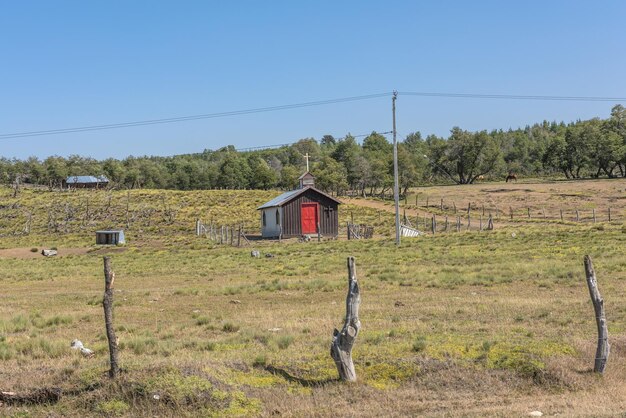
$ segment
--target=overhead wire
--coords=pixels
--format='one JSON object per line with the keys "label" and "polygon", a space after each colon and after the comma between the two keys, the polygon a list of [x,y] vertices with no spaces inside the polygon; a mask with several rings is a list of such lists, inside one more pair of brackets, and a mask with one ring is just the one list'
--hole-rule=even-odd
{"label": "overhead wire", "polygon": [[6,139],[69,133],[104,130],[121,128],[188,121],[198,120],[250,114],[308,107],[364,100],[389,96],[393,93],[388,92],[366,95],[307,102],[249,109],[196,115],[138,121],[87,126],[70,128],[54,129],[35,131],[0,134],[0,139]]}
{"label": "overhead wire", "polygon": [[622,97],[581,96],[563,96],[541,95],[524,95],[502,94],[486,94],[464,93],[450,93],[428,92],[415,92],[399,91],[399,95],[430,97],[457,98],[484,99],[526,100],[551,101],[577,101],[600,102],[621,102],[626,101],[626,98]]}
{"label": "overhead wire", "polygon": [[[302,139],[288,143],[262,146],[241,148],[237,148],[236,151],[241,152],[245,152],[259,150],[272,149],[281,148],[281,147],[294,145],[301,141]],[[385,135],[393,133],[389,131],[382,132],[372,131],[372,133],[355,135],[349,134],[345,136],[341,137],[332,137],[338,140],[343,140],[350,136],[354,138],[360,138],[369,136],[375,133],[381,135]],[[303,138],[304,139],[308,138]]]}
{"label": "overhead wire", "polygon": [[[393,96],[393,91],[381,93],[305,102],[240,110],[202,114],[186,116],[145,120],[67,128],[19,132],[0,134],[0,139],[8,139],[82,132],[95,131],[180,122],[235,116],[292,109],[333,104]],[[562,101],[611,102],[626,102],[626,98],[622,97],[588,96],[525,95],[500,94],[452,93],[429,92],[399,91],[398,95],[427,97],[482,99],[513,100]]]}

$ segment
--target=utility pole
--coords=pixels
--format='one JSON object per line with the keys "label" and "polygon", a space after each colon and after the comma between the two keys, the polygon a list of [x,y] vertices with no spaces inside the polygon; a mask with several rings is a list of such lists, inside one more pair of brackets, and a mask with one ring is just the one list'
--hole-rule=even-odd
{"label": "utility pole", "polygon": [[400,232],[399,198],[398,171],[397,151],[396,124],[396,101],[398,93],[394,90],[392,98],[393,129],[393,154],[394,176],[394,189],[395,211],[396,244],[399,246],[401,241]]}

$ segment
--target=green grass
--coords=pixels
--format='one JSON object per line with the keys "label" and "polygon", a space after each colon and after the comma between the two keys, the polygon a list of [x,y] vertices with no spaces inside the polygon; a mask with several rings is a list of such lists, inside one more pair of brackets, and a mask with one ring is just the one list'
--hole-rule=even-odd
{"label": "green grass", "polygon": [[[346,409],[350,415],[384,415],[390,408],[416,415],[436,414],[442,403],[452,411],[475,411],[479,414],[524,415],[528,398],[540,393],[561,406],[562,415],[585,411],[577,402],[602,387],[622,388],[626,364],[617,354],[610,361],[611,373],[603,381],[587,372],[592,363],[595,326],[582,266],[582,256],[592,255],[607,308],[610,331],[618,348],[626,326],[624,227],[621,223],[563,225],[541,224],[512,225],[489,232],[449,233],[404,240],[398,248],[392,239],[296,243],[254,242],[253,247],[217,246],[192,235],[194,218],[211,216],[227,224],[240,217],[257,222],[255,206],[273,192],[198,192],[132,191],[131,204],[136,217],[127,233],[130,242],[122,251],[112,248],[50,258],[0,258],[0,387],[24,392],[38,387],[61,387],[71,393],[55,405],[16,408],[15,412],[77,416],[201,416],[295,414],[329,416],[336,399],[359,398]],[[55,194],[26,190],[19,203],[34,210],[34,228],[31,236],[0,236],[0,248],[91,247],[93,229],[105,225],[97,217],[84,225],[81,219],[68,221],[68,233],[46,233],[46,202],[58,200],[80,206],[89,195],[94,213],[106,211],[108,192]],[[336,383],[337,371],[328,351],[333,329],[343,326],[347,281],[346,259],[355,256],[362,300],[360,315],[362,327],[352,353],[360,382],[353,386]],[[119,341],[122,374],[117,384],[106,379],[108,352],[102,317],[102,255],[110,255],[115,273],[115,327]],[[391,236],[393,216],[354,205],[353,216]],[[110,211],[117,224],[125,222],[125,193],[113,192]],[[97,353],[89,360],[68,346],[75,337]],[[19,214],[0,211],[0,227],[17,229]],[[165,213],[159,210],[162,196],[179,210],[173,222],[163,219]],[[251,258],[251,248],[274,254],[275,258]],[[502,409],[480,410],[485,399]],[[155,209],[146,219],[138,216],[148,208]],[[607,402],[615,413],[620,404]],[[341,208],[342,220],[351,215]]]}

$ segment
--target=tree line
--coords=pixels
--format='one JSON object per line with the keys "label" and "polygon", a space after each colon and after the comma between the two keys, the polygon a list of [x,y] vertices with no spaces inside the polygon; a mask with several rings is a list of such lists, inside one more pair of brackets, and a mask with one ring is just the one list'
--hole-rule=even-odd
{"label": "tree line", "polygon": [[[306,170],[304,155],[309,154],[312,174],[316,175],[316,187],[334,194],[341,194],[348,190],[371,195],[385,193],[393,187],[393,146],[383,135],[373,132],[359,144],[351,134],[341,139],[327,134],[319,140],[305,138],[293,144],[274,149],[239,152],[232,146],[200,153],[163,157],[149,156],[101,160],[75,155],[67,157],[51,156],[43,160],[33,157],[24,160],[0,158],[0,181],[6,184],[27,183],[59,189],[68,176],[89,175],[105,175],[111,182],[111,188],[158,188],[183,190],[202,189],[291,189],[297,185],[299,176]],[[425,138],[418,132],[409,134],[399,142],[398,151],[399,180],[402,194],[415,185],[446,181],[468,185],[480,179],[501,179],[511,172],[519,176],[563,176],[569,179],[588,177],[626,177],[626,109],[621,105],[615,105],[607,119],[597,118],[569,123],[544,122],[517,129],[472,132],[455,127],[447,138],[430,135]]]}

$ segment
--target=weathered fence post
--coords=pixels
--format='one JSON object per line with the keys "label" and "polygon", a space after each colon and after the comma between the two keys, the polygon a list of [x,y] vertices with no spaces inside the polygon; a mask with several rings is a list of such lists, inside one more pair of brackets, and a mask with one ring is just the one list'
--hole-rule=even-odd
{"label": "weathered fence post", "polygon": [[455,214],[457,214],[457,208],[455,203],[453,200],[453,209]]}
{"label": "weathered fence post", "polygon": [[590,295],[594,308],[598,333],[598,339],[594,365],[594,372],[603,373],[610,353],[610,345],[608,341],[608,329],[604,307],[604,302],[602,298],[597,285],[597,281],[591,258],[585,254],[584,262],[586,277]]}
{"label": "weathered fence post", "polygon": [[576,209],[576,221],[578,222],[580,219],[579,215],[579,211],[580,210]]}
{"label": "weathered fence post", "polygon": [[359,286],[357,280],[355,266],[354,257],[347,257],[348,273],[348,292],[346,300],[346,313],[345,322],[341,332],[336,329],[334,329],[330,352],[331,356],[335,362],[341,380],[353,382],[356,381],[356,374],[351,354],[352,348],[361,326],[358,315],[359,306],[361,301]]}
{"label": "weathered fence post", "polygon": [[240,223],[239,225],[237,239],[237,247],[240,247],[241,245],[242,226]]}
{"label": "weathered fence post", "polygon": [[542,207],[542,213],[544,221],[546,219],[545,208],[546,207]]}
{"label": "weathered fence post", "polygon": [[611,222],[611,209],[609,206],[608,211],[608,221]]}
{"label": "weathered fence post", "polygon": [[483,223],[482,218],[483,220],[483,215],[481,215],[483,214],[479,215],[479,231],[482,231],[483,229]]}
{"label": "weathered fence post", "polygon": [[197,219],[196,222],[196,236],[199,236],[200,234],[200,219]]}
{"label": "weathered fence post", "polygon": [[470,230],[471,224],[471,217],[468,213],[468,219],[467,230]]}
{"label": "weathered fence post", "polygon": [[482,216],[486,215],[485,214],[485,207],[483,202],[482,207]]}
{"label": "weathered fence post", "polygon": [[527,213],[528,219],[531,219],[531,214],[530,207],[527,207]]}
{"label": "weathered fence post", "polygon": [[103,300],[103,304],[106,332],[108,341],[110,358],[110,364],[109,377],[113,379],[116,377],[119,372],[118,357],[118,343],[113,324],[113,285],[115,278],[115,274],[112,270],[110,257],[104,256],[104,263],[105,289]]}
{"label": "weathered fence post", "polygon": [[446,231],[447,233],[449,225],[448,216],[445,216],[445,226],[444,231]]}
{"label": "weathered fence post", "polygon": [[595,208],[592,208],[593,223],[596,223],[596,219]]}
{"label": "weathered fence post", "polygon": [[487,229],[489,230],[493,230],[494,229],[493,218],[491,214],[489,214]]}
{"label": "weathered fence post", "polygon": [[317,226],[317,234],[318,242],[321,242],[321,231],[320,224],[318,221]]}
{"label": "weathered fence post", "polygon": [[513,220],[513,211],[512,206],[509,207],[510,211],[510,219]]}
{"label": "weathered fence post", "polygon": [[560,219],[562,223],[563,221],[563,211],[564,210],[560,209]]}
{"label": "weathered fence post", "polygon": [[347,239],[350,240],[351,240],[351,239],[350,223],[346,221],[347,232]]}
{"label": "weathered fence post", "polygon": [[431,226],[432,228],[432,233],[433,235],[436,234],[437,225],[436,224],[436,218],[434,214],[432,216]]}
{"label": "weathered fence post", "polygon": [[440,204],[440,210],[443,211],[444,209],[444,204],[443,199],[442,197]]}

